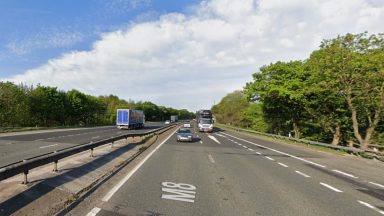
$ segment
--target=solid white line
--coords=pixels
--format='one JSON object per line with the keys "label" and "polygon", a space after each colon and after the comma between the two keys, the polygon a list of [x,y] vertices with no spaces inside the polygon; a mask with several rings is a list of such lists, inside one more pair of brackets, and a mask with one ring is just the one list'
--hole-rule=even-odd
{"label": "solid white line", "polygon": [[333,171],[341,174],[352,178],[356,178],[356,179],[359,177],[354,176],[351,174],[337,170],[331,170]]}
{"label": "solid white line", "polygon": [[47,148],[59,145],[57,144],[54,144],[45,146],[38,147],[41,149]]}
{"label": "solid white line", "polygon": [[384,188],[384,185],[379,184],[374,182],[368,182],[371,184],[378,186],[382,188]]}
{"label": "solid white line", "polygon": [[97,214],[97,213],[101,211],[101,208],[95,207],[85,216],[96,216]]}
{"label": "solid white line", "polygon": [[115,193],[123,186],[136,171],[152,156],[163,144],[171,138],[176,131],[176,130],[172,133],[161,143],[151,152],[135,167],[127,174],[124,178],[103,197],[102,201],[107,202],[114,194]]}
{"label": "solid white line", "polygon": [[265,155],[266,158],[272,161],[274,161],[274,159],[270,157],[266,156]]}
{"label": "solid white line", "polygon": [[367,207],[372,209],[373,210],[374,210],[383,215],[384,215],[384,211],[383,211],[368,203],[358,200],[359,203]]}
{"label": "solid white line", "polygon": [[256,154],[261,155],[261,153],[260,152],[256,152]]}
{"label": "solid white line", "polygon": [[295,172],[307,178],[311,177],[310,176],[306,174],[296,170]]}
{"label": "solid white line", "polygon": [[279,162],[278,164],[284,167],[288,167],[288,166],[284,164]]}
{"label": "solid white line", "polygon": [[215,161],[211,155],[209,154],[208,156],[209,160],[213,163],[215,163]]}
{"label": "solid white line", "polygon": [[219,144],[221,144],[216,138],[216,137],[209,135],[207,136],[214,141]]}
{"label": "solid white line", "polygon": [[236,138],[242,141],[247,142],[251,144],[255,145],[259,147],[265,148],[278,153],[294,158],[311,164],[319,167],[325,168],[326,166],[310,161],[293,155],[277,150],[261,145],[254,143],[244,139],[239,138],[223,132],[220,133],[222,133],[229,136]]}
{"label": "solid white line", "polygon": [[325,183],[320,182],[320,184],[336,192],[340,192],[338,193],[342,192],[342,191]]}

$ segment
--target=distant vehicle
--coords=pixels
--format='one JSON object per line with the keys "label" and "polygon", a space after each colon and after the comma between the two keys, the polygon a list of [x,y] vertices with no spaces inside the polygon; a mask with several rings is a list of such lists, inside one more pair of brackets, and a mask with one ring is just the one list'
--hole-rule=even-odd
{"label": "distant vehicle", "polygon": [[214,122],[212,112],[209,110],[200,110],[196,112],[196,120],[198,124],[198,127],[200,132],[212,132],[213,130],[213,124]]}
{"label": "distant vehicle", "polygon": [[183,126],[185,128],[190,128],[191,126],[191,124],[189,123],[184,123]]}
{"label": "distant vehicle", "polygon": [[176,134],[178,143],[180,141],[187,141],[192,142],[193,140],[193,135],[190,129],[186,128],[180,128],[177,132]]}
{"label": "distant vehicle", "polygon": [[170,121],[173,122],[177,122],[178,120],[178,116],[177,115],[173,115],[170,117]]}
{"label": "distant vehicle", "polygon": [[164,124],[168,125],[169,123],[170,125],[170,120],[166,120]]}
{"label": "distant vehicle", "polygon": [[202,132],[212,132],[213,130],[213,119],[209,118],[200,118],[198,122],[199,131]]}
{"label": "distant vehicle", "polygon": [[142,110],[124,109],[117,109],[117,115],[116,124],[119,129],[131,129],[142,128],[144,127],[145,117],[144,113]]}

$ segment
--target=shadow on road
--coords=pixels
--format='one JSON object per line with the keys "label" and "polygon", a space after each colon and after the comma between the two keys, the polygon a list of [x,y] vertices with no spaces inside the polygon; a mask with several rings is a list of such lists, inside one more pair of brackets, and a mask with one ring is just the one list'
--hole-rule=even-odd
{"label": "shadow on road", "polygon": [[109,153],[102,156],[96,156],[100,158],[98,158],[93,161],[75,168],[70,168],[66,170],[60,170],[63,174],[50,178],[39,180],[40,182],[32,186],[25,191],[1,203],[0,204],[0,215],[10,215],[14,213],[53,190],[57,187],[81,177],[88,174],[92,171],[101,167],[127,151],[133,149],[137,145],[144,144],[141,142],[136,143],[131,143],[127,145],[117,148],[113,151]]}

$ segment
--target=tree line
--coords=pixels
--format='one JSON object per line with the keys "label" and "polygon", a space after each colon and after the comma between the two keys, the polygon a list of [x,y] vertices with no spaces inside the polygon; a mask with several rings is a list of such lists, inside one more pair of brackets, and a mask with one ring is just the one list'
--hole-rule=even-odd
{"label": "tree line", "polygon": [[248,127],[261,131],[284,135],[292,134],[295,138],[303,138],[326,142],[336,145],[343,144],[359,143],[362,149],[366,149],[370,143],[384,144],[384,34],[375,34],[369,35],[365,32],[360,34],[348,34],[327,40],[323,40],[318,50],[313,51],[307,59],[300,61],[294,61],[286,62],[280,61],[261,67],[259,71],[253,74],[253,81],[246,84],[243,90],[234,92],[226,96],[216,105],[212,109],[218,121],[224,123],[229,123],[239,126]]}
{"label": "tree line", "polygon": [[178,115],[180,119],[191,119],[195,114],[185,109],[176,109],[157,105],[151,102],[136,102],[131,100],[127,101],[113,95],[105,96],[94,96],[85,94],[77,90],[63,91],[59,90],[55,87],[43,86],[39,85],[35,87],[22,84],[18,85],[11,82],[0,82],[0,127],[42,127],[65,126],[81,126],[104,125],[111,125],[116,123],[116,109],[121,108],[138,109],[144,111],[147,121],[162,121],[170,118],[171,115]]}

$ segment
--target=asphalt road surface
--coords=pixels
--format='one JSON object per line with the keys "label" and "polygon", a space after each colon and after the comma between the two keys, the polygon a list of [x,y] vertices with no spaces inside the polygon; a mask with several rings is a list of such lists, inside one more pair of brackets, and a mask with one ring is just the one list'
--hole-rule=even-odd
{"label": "asphalt road surface", "polygon": [[36,131],[17,133],[1,134],[0,139],[0,167],[2,167],[29,158],[74,146],[108,138],[125,134],[137,132],[138,131],[143,132],[163,126],[163,123],[149,122],[151,123],[146,123],[145,128],[136,130],[118,130],[115,126],[97,127],[90,128],[68,129],[45,131]]}
{"label": "asphalt road surface", "polygon": [[[145,158],[126,174],[124,178],[92,204],[81,205],[77,208],[85,208],[89,215],[224,215],[333,215],[384,215],[384,171],[379,167],[373,167],[367,174],[356,169],[354,173],[352,167],[359,167],[360,160],[343,170],[344,163],[332,164],[342,156],[309,150],[299,146],[286,145],[247,136],[239,133],[218,130],[212,134],[196,133],[194,141],[190,143],[184,142],[177,142],[175,134],[171,134],[169,138],[155,148],[148,149],[149,153]],[[376,168],[380,171],[373,173]]]}

